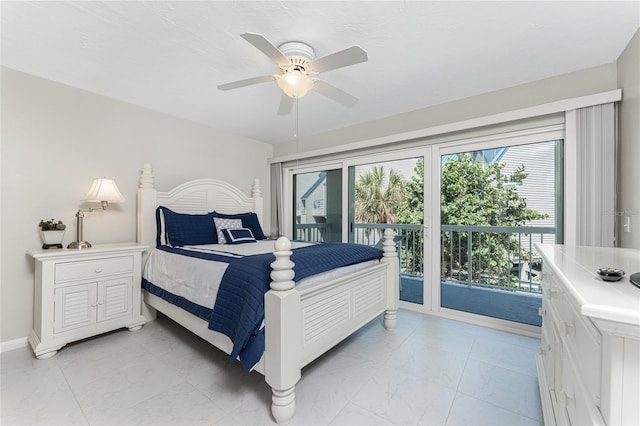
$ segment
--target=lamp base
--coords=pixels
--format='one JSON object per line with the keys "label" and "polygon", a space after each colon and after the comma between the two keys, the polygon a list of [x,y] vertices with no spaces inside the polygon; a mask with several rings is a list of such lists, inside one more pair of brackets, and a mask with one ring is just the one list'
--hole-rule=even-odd
{"label": "lamp base", "polygon": [[57,248],[63,249],[63,245],[61,243],[53,244],[45,244],[47,243],[43,244],[42,249]]}
{"label": "lamp base", "polygon": [[67,247],[69,249],[78,249],[89,248],[92,246],[89,242],[85,241],[73,241],[75,242],[71,242]]}

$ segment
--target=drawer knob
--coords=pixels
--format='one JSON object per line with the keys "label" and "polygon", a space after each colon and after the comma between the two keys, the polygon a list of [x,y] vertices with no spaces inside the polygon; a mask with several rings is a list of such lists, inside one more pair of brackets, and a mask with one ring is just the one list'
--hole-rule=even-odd
{"label": "drawer knob", "polygon": [[565,392],[561,392],[558,399],[559,399],[559,403],[561,407],[566,408],[575,408],[575,398],[571,396],[570,396]]}
{"label": "drawer knob", "polygon": [[546,356],[549,352],[551,349],[551,347],[548,343],[547,345],[543,345],[540,349],[539,347],[538,354],[541,356]]}
{"label": "drawer knob", "polygon": [[102,271],[102,267],[99,266],[97,267],[93,270],[97,273],[101,273]]}
{"label": "drawer knob", "polygon": [[571,337],[569,336],[575,336],[575,326],[571,324],[565,323],[567,322],[562,322],[560,326],[560,331],[563,336]]}

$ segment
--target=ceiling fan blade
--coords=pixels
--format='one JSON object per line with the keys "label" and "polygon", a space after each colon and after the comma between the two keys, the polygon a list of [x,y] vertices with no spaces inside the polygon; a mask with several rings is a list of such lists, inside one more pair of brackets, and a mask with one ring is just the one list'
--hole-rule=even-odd
{"label": "ceiling fan blade", "polygon": [[275,46],[262,35],[255,33],[245,33],[240,36],[250,43],[255,47],[262,52],[278,65],[288,65],[289,61],[287,57]]}
{"label": "ceiling fan blade", "polygon": [[264,76],[256,77],[237,81],[216,86],[218,89],[224,91],[230,90],[246,86],[267,82],[275,80],[274,75],[266,75]]}
{"label": "ceiling fan blade", "polygon": [[314,90],[320,94],[337,102],[347,107],[351,107],[355,105],[359,100],[353,96],[334,86],[321,80],[314,80]]}
{"label": "ceiling fan blade", "polygon": [[343,67],[348,66],[367,61],[368,57],[367,52],[359,46],[353,46],[351,47],[334,53],[312,61],[309,65],[312,70],[319,73],[328,71]]}
{"label": "ceiling fan blade", "polygon": [[280,115],[288,115],[292,110],[294,103],[294,99],[283,93],[281,99],[279,107],[277,114]]}

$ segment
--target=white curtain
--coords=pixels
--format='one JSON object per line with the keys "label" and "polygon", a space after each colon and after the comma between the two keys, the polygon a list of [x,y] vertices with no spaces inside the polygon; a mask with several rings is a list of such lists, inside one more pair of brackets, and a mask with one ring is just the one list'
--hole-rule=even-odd
{"label": "white curtain", "polygon": [[278,237],[283,235],[283,218],[284,210],[282,168],[282,163],[273,163],[271,166],[271,237]]}
{"label": "white curtain", "polygon": [[613,103],[609,103],[576,110],[576,166],[577,173],[576,192],[576,244],[581,245],[610,247],[615,246],[616,177],[616,140],[615,109]]}

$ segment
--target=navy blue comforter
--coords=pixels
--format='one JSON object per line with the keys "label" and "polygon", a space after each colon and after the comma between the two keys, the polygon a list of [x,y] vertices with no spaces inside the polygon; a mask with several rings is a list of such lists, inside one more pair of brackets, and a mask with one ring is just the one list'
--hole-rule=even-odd
{"label": "navy blue comforter", "polygon": [[[225,272],[219,288],[215,305],[209,323],[209,328],[227,335],[233,341],[233,349],[230,355],[230,360],[235,361],[238,357],[246,370],[250,371],[260,359],[264,351],[264,330],[261,326],[264,318],[264,295],[270,288],[270,264],[276,259],[272,253],[249,256],[231,260]],[[383,252],[376,248],[362,245],[339,243],[325,243],[292,250],[291,259],[294,263],[295,281],[336,268],[381,258]]]}

